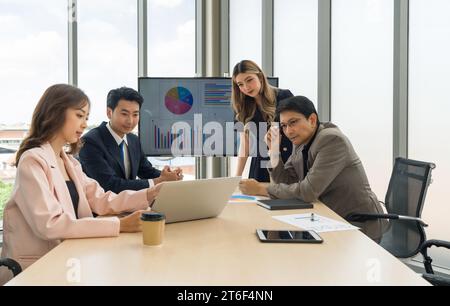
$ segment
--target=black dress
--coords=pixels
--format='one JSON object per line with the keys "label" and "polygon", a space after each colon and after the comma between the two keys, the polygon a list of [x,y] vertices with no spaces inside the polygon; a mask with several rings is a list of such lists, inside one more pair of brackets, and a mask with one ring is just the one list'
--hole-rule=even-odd
{"label": "black dress", "polygon": [[[266,166],[264,165],[271,159],[268,157],[262,157],[259,151],[260,146],[258,143],[257,153],[257,157],[253,157],[251,161],[249,176],[250,179],[254,179],[260,182],[270,182],[270,176]],[[281,154],[281,158],[285,164],[287,160],[288,160],[292,153],[292,142],[281,132],[280,150]],[[267,147],[264,141],[264,135],[259,136],[259,123],[267,122],[263,118],[263,117],[259,109],[257,107],[254,117],[250,120],[257,125],[257,137],[258,141],[264,143],[260,145],[263,145]],[[293,96],[290,90],[277,89],[276,102],[276,106],[283,100]]]}

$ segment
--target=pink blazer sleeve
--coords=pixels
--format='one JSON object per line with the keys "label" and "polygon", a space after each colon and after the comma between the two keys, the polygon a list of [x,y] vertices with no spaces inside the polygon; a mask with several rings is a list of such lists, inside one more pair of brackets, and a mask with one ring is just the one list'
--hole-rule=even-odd
{"label": "pink blazer sleeve", "polygon": [[16,193],[16,202],[25,219],[35,234],[40,238],[44,240],[54,240],[76,238],[89,238],[118,236],[120,229],[120,224],[118,218],[110,218],[96,219],[92,218],[76,219],[67,212],[64,211],[63,207],[54,194],[49,174],[50,169],[46,162],[40,157],[34,154],[24,154],[20,162],[18,170],[18,189]]}
{"label": "pink blazer sleeve", "polygon": [[98,215],[102,216],[119,214],[125,212],[133,212],[139,210],[145,210],[149,208],[149,203],[147,199],[147,189],[136,191],[124,191],[118,194],[116,194],[110,191],[106,192],[104,190],[98,183],[98,182],[88,177],[82,170],[81,164],[71,157],[71,160],[73,160],[76,174],[81,180],[84,187],[87,199],[92,211]]}

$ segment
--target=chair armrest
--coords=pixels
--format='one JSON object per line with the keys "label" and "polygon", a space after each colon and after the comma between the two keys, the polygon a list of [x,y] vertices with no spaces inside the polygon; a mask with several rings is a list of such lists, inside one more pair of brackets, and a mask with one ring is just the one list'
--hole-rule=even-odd
{"label": "chair armrest", "polygon": [[346,219],[347,221],[360,222],[364,222],[372,220],[383,219],[398,219],[399,215],[387,214],[373,214],[369,213],[365,214],[361,213],[355,213],[347,216]]}
{"label": "chair armrest", "polygon": [[399,216],[398,220],[409,221],[417,222],[424,227],[428,227],[429,225],[425,223],[422,219],[414,217],[406,216],[399,215],[398,218]]}
{"label": "chair armrest", "polygon": [[3,266],[7,267],[8,269],[12,271],[13,275],[16,276],[23,271],[19,263],[18,264],[15,260],[7,258],[1,258],[0,261],[0,267]]}
{"label": "chair armrest", "polygon": [[438,240],[428,240],[423,243],[420,249],[420,253],[421,253],[424,259],[424,261],[423,261],[425,269],[428,274],[434,274],[434,272],[432,266],[432,259],[428,254],[428,249],[432,247],[443,247],[449,249],[450,249],[450,242]]}
{"label": "chair armrest", "polygon": [[428,227],[428,226],[424,221],[419,218],[407,216],[398,215],[394,214],[368,214],[354,213],[356,214],[351,214],[345,218],[347,219],[345,220],[352,222],[364,222],[372,220],[382,219],[395,220],[410,221],[417,222],[424,227]]}
{"label": "chair armrest", "polygon": [[450,249],[450,242],[446,241],[438,240],[428,240],[423,243],[421,247],[421,250],[424,250],[433,247],[443,247],[449,249]]}

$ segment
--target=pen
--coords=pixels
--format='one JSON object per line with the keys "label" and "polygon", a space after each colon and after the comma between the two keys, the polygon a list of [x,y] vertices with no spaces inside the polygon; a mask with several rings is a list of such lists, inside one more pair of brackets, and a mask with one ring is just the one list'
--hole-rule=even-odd
{"label": "pen", "polygon": [[305,216],[295,218],[295,220],[306,219],[308,219],[313,222],[318,221],[315,216],[313,212],[311,215],[311,216],[308,217],[307,215]]}

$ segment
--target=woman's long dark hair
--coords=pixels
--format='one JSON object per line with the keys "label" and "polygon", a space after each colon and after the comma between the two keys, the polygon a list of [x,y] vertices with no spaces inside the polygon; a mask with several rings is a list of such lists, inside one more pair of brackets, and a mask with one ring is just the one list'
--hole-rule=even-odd
{"label": "woman's long dark hair", "polygon": [[[45,91],[34,111],[30,130],[28,135],[21,144],[16,156],[16,168],[18,165],[21,157],[26,151],[40,146],[51,140],[64,125],[66,116],[66,111],[69,109],[79,108],[90,104],[89,97],[81,90],[72,86],[64,84],[58,84],[52,86]],[[77,154],[81,146],[81,140],[76,143],[70,145],[69,154]]]}

